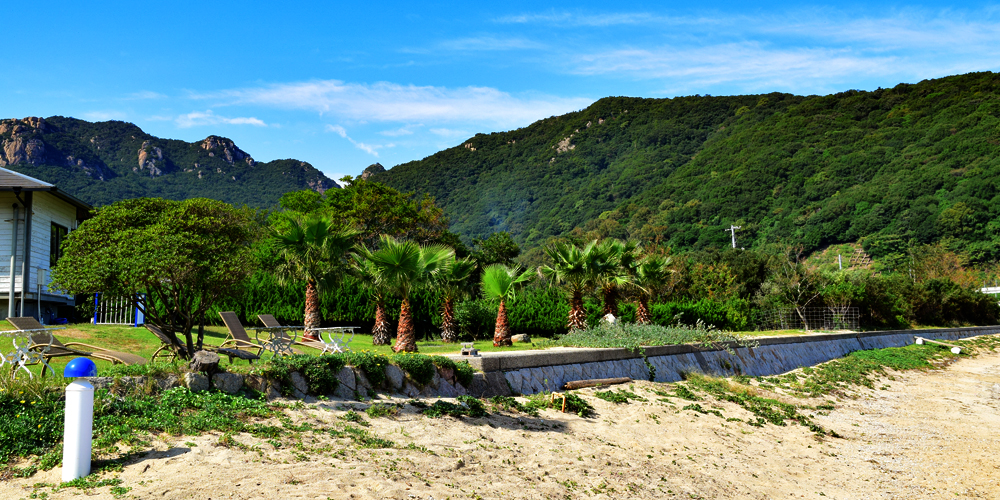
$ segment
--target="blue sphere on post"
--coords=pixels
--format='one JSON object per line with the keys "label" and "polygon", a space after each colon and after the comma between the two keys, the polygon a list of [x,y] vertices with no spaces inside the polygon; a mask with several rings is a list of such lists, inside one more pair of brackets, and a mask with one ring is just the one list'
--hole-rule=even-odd
{"label": "blue sphere on post", "polygon": [[75,358],[68,362],[64,370],[63,376],[66,378],[87,377],[92,377],[97,375],[97,368],[95,363],[91,359],[83,357]]}

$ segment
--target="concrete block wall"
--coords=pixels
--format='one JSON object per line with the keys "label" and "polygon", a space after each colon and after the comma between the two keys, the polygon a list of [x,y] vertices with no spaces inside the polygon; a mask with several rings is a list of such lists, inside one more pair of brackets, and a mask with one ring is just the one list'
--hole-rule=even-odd
{"label": "concrete block wall", "polygon": [[[656,368],[655,381],[672,382],[680,380],[683,372],[697,372],[728,376],[739,374],[751,376],[770,376],[821,363],[844,356],[853,351],[902,346],[914,343],[915,336],[943,340],[950,340],[1000,333],[1000,326],[986,327],[897,331],[762,338],[759,347],[751,349],[731,345],[732,354],[723,349],[702,349],[692,346],[662,346],[645,348],[648,361]],[[566,382],[587,379],[626,377],[641,380],[647,379],[649,372],[641,356],[627,349],[577,349],[564,348],[542,351],[524,351],[501,353],[485,353],[479,358],[465,358],[476,368],[485,372],[500,372],[514,392],[524,394],[560,390]]]}

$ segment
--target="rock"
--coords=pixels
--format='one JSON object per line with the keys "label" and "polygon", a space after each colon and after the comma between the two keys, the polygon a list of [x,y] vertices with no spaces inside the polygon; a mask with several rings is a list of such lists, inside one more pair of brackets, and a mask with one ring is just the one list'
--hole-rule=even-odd
{"label": "rock", "polygon": [[385,384],[387,389],[394,391],[401,389],[403,386],[405,377],[403,372],[397,365],[387,364],[385,368]]}
{"label": "rock", "polygon": [[262,376],[256,375],[250,375],[244,378],[244,384],[248,387],[259,392],[263,393],[268,401],[281,397],[279,384]]}
{"label": "rock", "polygon": [[161,390],[166,390],[177,387],[181,387],[181,379],[176,375],[172,374],[168,374],[163,378],[156,381]]}
{"label": "rock", "polygon": [[237,374],[225,373],[217,373],[212,376],[212,382],[215,388],[228,394],[235,394],[243,387],[243,377]]}
{"label": "rock", "polygon": [[344,366],[337,374],[338,383],[333,395],[339,399],[353,400],[357,399],[357,379],[353,369],[348,366]]}
{"label": "rock", "polygon": [[370,397],[375,391],[372,383],[366,377],[363,370],[359,368],[353,368],[356,384],[356,390],[361,396]]}
{"label": "rock", "polygon": [[404,382],[404,384],[402,388],[401,393],[407,397],[412,398],[417,397],[420,393],[420,389],[408,382]]}
{"label": "rock", "polygon": [[531,341],[530,336],[527,334],[516,334],[518,335],[513,335],[511,338],[512,342],[517,343],[530,343]]}
{"label": "rock", "polygon": [[200,373],[184,373],[184,384],[190,391],[194,392],[205,391],[209,389],[209,381],[208,377]]}
{"label": "rock", "polygon": [[449,398],[457,397],[459,394],[454,385],[446,380],[442,379],[436,390],[438,396],[442,397]]}
{"label": "rock", "polygon": [[619,320],[613,314],[609,313],[603,317],[601,321],[611,325],[615,325],[618,324]]}
{"label": "rock", "polygon": [[[473,380],[471,386],[468,391],[469,394],[480,398],[496,396],[507,396],[512,395],[510,388],[502,372],[492,372],[482,373],[478,372],[473,374]],[[522,385],[522,393],[526,387]]]}
{"label": "rock", "polygon": [[192,371],[205,373],[209,375],[217,371],[220,360],[218,354],[211,352],[202,350],[202,351],[195,352],[190,365],[189,365]]}
{"label": "rock", "polygon": [[307,395],[309,390],[307,381],[299,372],[292,372],[289,377],[290,378],[293,390],[293,396],[298,399],[303,399]]}

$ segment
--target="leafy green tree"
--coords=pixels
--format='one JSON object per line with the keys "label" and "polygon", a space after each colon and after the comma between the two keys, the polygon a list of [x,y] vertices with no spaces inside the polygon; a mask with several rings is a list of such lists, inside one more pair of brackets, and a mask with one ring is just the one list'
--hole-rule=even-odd
{"label": "leafy green tree", "polygon": [[280,206],[285,210],[298,212],[303,214],[307,214],[315,211],[323,206],[323,195],[317,191],[309,190],[302,190],[298,191],[294,191],[283,194],[280,199]]}
{"label": "leafy green tree", "polygon": [[511,336],[507,314],[506,303],[515,301],[517,288],[531,279],[531,274],[530,270],[521,271],[517,268],[512,268],[499,264],[491,264],[484,269],[481,279],[481,289],[486,298],[499,301],[499,306],[497,316],[493,343],[495,347],[512,346]]}
{"label": "leafy green tree", "polygon": [[489,265],[498,263],[509,266],[514,264],[514,259],[520,255],[521,249],[511,236],[509,232],[505,231],[492,233],[487,239],[473,238],[473,248],[472,257],[478,264],[480,268],[484,268]]}
{"label": "leafy green tree", "polygon": [[543,265],[538,268],[538,273],[544,278],[549,280],[550,285],[563,287],[569,296],[570,308],[567,326],[570,330],[587,328],[587,313],[583,303],[583,295],[591,290],[598,282],[599,277],[596,269],[600,267],[595,261],[599,261],[596,240],[590,242],[582,248],[569,243],[558,241],[545,247],[545,253],[551,259],[552,263],[548,265]]}
{"label": "leafy green tree", "polygon": [[807,330],[811,329],[808,318],[805,313],[806,308],[821,295],[823,284],[823,276],[805,266],[801,260],[801,248],[788,249],[783,255],[774,256],[772,262],[772,271],[770,277],[761,288],[757,299],[759,304],[764,307],[776,307],[787,306],[793,308]]}
{"label": "leafy green tree", "polygon": [[454,258],[454,251],[450,248],[439,245],[422,246],[413,241],[397,239],[391,236],[382,235],[378,249],[373,252],[363,247],[362,252],[377,268],[389,291],[402,299],[396,339],[395,352],[417,352],[416,339],[410,308],[410,299],[413,292],[433,282],[436,275],[449,258]]}
{"label": "leafy green tree", "polygon": [[284,260],[275,271],[282,285],[301,281],[305,281],[304,337],[316,339],[316,329],[320,327],[321,321],[319,294],[320,288],[333,285],[345,274],[348,255],[354,245],[354,241],[358,234],[356,230],[339,228],[331,219],[315,215],[308,215],[300,220],[296,218],[288,218],[284,225],[272,231],[273,243]]}
{"label": "leafy green tree", "polygon": [[476,269],[476,263],[469,259],[452,259],[448,260],[441,268],[436,279],[436,284],[442,295],[442,330],[441,334],[443,342],[458,342],[458,326],[455,320],[455,313],[454,309],[455,301],[469,296],[473,289],[472,277]]}
{"label": "leafy green tree", "polygon": [[[61,258],[52,273],[53,287],[72,293],[102,293],[129,297],[131,304],[143,312],[148,322],[161,328],[165,334],[177,341],[182,335],[189,354],[201,350],[204,333],[199,329],[197,339],[192,338],[192,326],[204,324],[206,311],[221,300],[237,295],[243,282],[254,270],[255,260],[251,254],[251,245],[258,235],[260,228],[251,209],[238,209],[220,201],[198,198],[180,202],[154,198],[137,198],[116,203],[96,210],[95,215],[67,237]],[[140,292],[148,295],[144,301],[137,298]]]}
{"label": "leafy green tree", "polygon": [[327,190],[322,212],[338,223],[356,228],[360,233],[361,242],[370,248],[376,247],[382,234],[405,240],[412,240],[420,244],[437,243],[447,231],[448,221],[441,210],[428,195],[416,200],[411,193],[404,193],[380,183],[361,179],[358,176],[340,190]]}

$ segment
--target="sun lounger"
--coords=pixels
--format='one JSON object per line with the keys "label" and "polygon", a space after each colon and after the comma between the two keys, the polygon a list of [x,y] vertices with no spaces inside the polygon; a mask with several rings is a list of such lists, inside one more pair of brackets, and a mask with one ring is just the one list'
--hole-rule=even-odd
{"label": "sun lounger", "polygon": [[[270,314],[261,314],[257,316],[266,328],[272,329],[272,331],[284,333],[284,330],[304,330],[304,327],[298,326],[287,326],[283,325]],[[294,340],[292,344],[313,348],[321,351],[325,351],[327,345],[321,340],[310,340],[302,337],[298,340]]]}
{"label": "sun lounger", "polygon": [[[31,335],[32,343],[30,349],[43,353],[44,360],[47,361],[53,358],[70,356],[79,357],[88,357],[108,361],[114,364],[145,364],[147,360],[137,355],[110,350],[95,346],[77,342],[62,343],[50,333],[52,329],[47,329],[32,317],[8,317],[7,321],[20,331],[38,332]],[[75,348],[80,347],[87,349],[87,352]],[[43,366],[43,376],[45,371]]]}
{"label": "sun lounger", "polygon": [[[229,332],[229,337],[223,342],[222,347],[232,346],[241,349],[249,350],[256,349],[258,357],[266,350],[272,352],[274,356],[297,354],[302,353],[291,348],[294,339],[290,338],[278,329],[279,333],[274,335],[274,329],[266,327],[258,330],[255,340],[251,340],[237,315],[233,312],[219,312]],[[260,338],[260,331],[266,332],[268,337],[263,339]]]}
{"label": "sun lounger", "polygon": [[[187,347],[182,343],[178,339],[176,343],[169,337],[158,327],[147,323],[144,326],[160,340],[162,344],[152,356],[151,361],[156,362],[157,360],[170,362],[180,357],[185,360],[191,357],[187,355]],[[218,346],[203,344],[202,347],[205,350],[228,356],[231,365],[235,358],[244,359],[251,363],[254,360],[259,359],[258,355],[248,351],[235,348],[226,348]]]}

